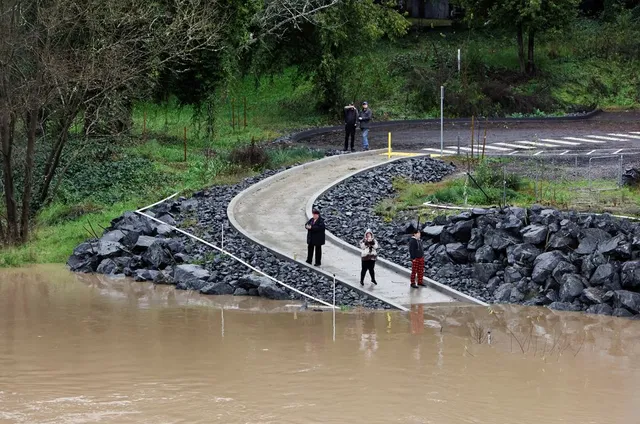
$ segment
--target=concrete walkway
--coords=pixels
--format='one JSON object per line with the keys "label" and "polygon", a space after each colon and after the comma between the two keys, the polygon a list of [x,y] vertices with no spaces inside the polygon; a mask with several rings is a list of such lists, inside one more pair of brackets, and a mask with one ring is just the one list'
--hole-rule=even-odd
{"label": "concrete walkway", "polygon": [[[389,160],[378,152],[367,153],[344,155],[312,162],[303,166],[291,169],[262,181],[239,194],[229,205],[228,212],[231,223],[245,235],[283,256],[292,259],[306,266],[306,232],[304,225],[307,220],[305,208],[323,190],[345,176],[366,168],[382,164]],[[380,263],[376,267],[377,286],[372,286],[365,278],[365,286],[363,290],[389,303],[399,305],[445,303],[454,302],[457,297],[431,287],[411,289],[406,274]],[[323,248],[323,255],[321,271],[330,275],[335,274],[337,279],[361,291],[359,281],[361,261],[358,251],[347,249],[332,237],[327,237],[327,243]]]}

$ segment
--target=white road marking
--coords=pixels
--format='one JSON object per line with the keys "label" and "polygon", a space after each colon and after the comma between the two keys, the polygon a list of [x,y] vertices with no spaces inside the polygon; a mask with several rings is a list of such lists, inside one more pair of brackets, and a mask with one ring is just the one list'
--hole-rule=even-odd
{"label": "white road marking", "polygon": [[[423,151],[427,151],[440,153],[441,151],[441,150],[440,149],[430,148],[424,148]],[[456,154],[456,151],[446,150],[447,149],[443,150],[442,151],[445,154]]]}
{"label": "white road marking", "polygon": [[586,137],[592,138],[605,140],[610,141],[629,141],[619,138],[611,137],[595,135],[587,135]]}
{"label": "white road marking", "polygon": [[493,143],[494,145],[498,145],[508,147],[519,149],[523,149],[530,150],[535,149],[534,147],[519,145],[509,143],[499,142],[497,143]]}
{"label": "white road marking", "polygon": [[[460,150],[463,151],[471,151],[471,148],[467,147],[462,147],[461,145]],[[458,147],[456,146],[447,146],[446,149],[453,150],[454,150]],[[477,149],[472,150],[475,152],[477,152]]]}
{"label": "white road marking", "polygon": [[623,137],[627,138],[636,139],[640,139],[640,135],[633,135],[619,134],[616,133],[612,134],[608,134],[611,136]]}
{"label": "white road marking", "polygon": [[514,151],[508,154],[509,155],[513,155],[518,153],[518,151]]}
{"label": "white road marking", "polygon": [[616,151],[611,154],[615,155],[621,152],[623,149],[620,149]]}
{"label": "white road marking", "polygon": [[534,156],[537,156],[543,153],[543,151],[539,151],[535,153]]}
{"label": "white road marking", "polygon": [[540,147],[558,147],[558,146],[551,144],[542,143],[538,142],[528,141],[517,141],[516,143],[526,144],[535,146]]}
{"label": "white road marking", "polygon": [[563,137],[564,139],[578,141],[590,143],[604,143],[604,141],[600,140],[589,139],[576,137]]}
{"label": "white road marking", "polygon": [[564,155],[568,153],[570,151],[568,150],[565,151],[561,153],[560,154],[560,155]]}
{"label": "white road marking", "polygon": [[490,145],[485,145],[486,149],[496,150],[503,151],[510,151],[514,149],[502,147],[498,147]]}
{"label": "white road marking", "polygon": [[570,145],[574,146],[579,145],[582,143],[565,141],[553,139],[540,139],[541,141],[546,142],[564,145]]}
{"label": "white road marking", "polygon": [[630,132],[630,134],[636,134],[640,135],[640,132]]}
{"label": "white road marking", "polygon": [[589,152],[588,151],[587,155],[590,155],[596,151],[597,150],[593,150]]}

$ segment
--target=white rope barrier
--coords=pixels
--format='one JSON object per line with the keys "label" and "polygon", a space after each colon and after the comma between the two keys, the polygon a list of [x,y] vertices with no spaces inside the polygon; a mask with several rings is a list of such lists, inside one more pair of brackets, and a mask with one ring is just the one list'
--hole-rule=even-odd
{"label": "white rope barrier", "polygon": [[[251,265],[227,251],[183,230],[180,229],[174,226],[169,226],[171,229],[208,246],[226,255],[252,270],[262,275],[280,285],[323,305],[330,307],[335,310],[335,306],[333,306],[327,302],[320,300],[297,289],[272,277],[255,267]],[[139,215],[144,216],[152,220],[165,225],[168,225],[164,222],[141,211],[147,209],[163,202],[175,196],[177,193],[159,202],[136,211]]]}

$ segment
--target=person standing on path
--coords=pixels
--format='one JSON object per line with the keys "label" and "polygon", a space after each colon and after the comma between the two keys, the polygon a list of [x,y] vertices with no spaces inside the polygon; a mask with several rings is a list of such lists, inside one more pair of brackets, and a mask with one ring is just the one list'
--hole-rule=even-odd
{"label": "person standing on path", "polygon": [[306,223],[305,227],[307,230],[307,235],[308,253],[306,262],[311,265],[315,250],[315,261],[314,266],[321,266],[322,247],[325,243],[325,223],[323,218],[321,217],[318,209],[314,207],[312,211],[313,217]]}
{"label": "person standing on path", "polygon": [[370,126],[370,122],[372,118],[372,111],[368,107],[368,102],[364,101],[362,104],[362,109],[359,113],[358,119],[360,123],[360,128],[362,132],[363,146],[363,150],[369,150],[368,134]]}
{"label": "person standing on path", "polygon": [[409,243],[409,250],[412,263],[411,280],[411,288],[418,288],[418,286],[424,286],[423,280],[424,272],[424,252],[421,238],[421,233],[419,229],[415,229]]}
{"label": "person standing on path", "polygon": [[374,269],[377,257],[377,250],[379,247],[378,243],[370,229],[367,229],[363,238],[360,243],[362,263],[360,283],[364,287],[364,278],[368,270],[371,277],[372,284],[377,285],[375,278],[375,273]]}
{"label": "person standing on path", "polygon": [[350,149],[353,153],[355,150],[354,145],[355,139],[355,135],[358,119],[359,113],[357,109],[352,102],[348,104],[350,105],[344,107],[345,136],[344,149],[345,152],[348,151],[349,145],[349,137],[350,139]]}

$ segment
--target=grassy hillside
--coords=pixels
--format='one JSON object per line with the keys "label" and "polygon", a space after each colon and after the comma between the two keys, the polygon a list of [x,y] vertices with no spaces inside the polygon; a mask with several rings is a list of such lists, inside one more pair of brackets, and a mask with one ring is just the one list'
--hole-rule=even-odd
{"label": "grassy hillside", "polygon": [[[265,141],[298,129],[339,123],[338,117],[316,110],[317,98],[312,76],[291,67],[276,75],[238,78],[212,95],[212,136],[207,135],[208,121],[205,104],[199,112],[192,107],[183,107],[171,101],[165,104],[138,103],[134,108],[132,133],[125,137],[108,137],[75,141],[66,158],[60,169],[64,171],[54,201],[40,213],[32,241],[25,246],[0,252],[0,266],[15,266],[27,263],[64,262],[74,246],[89,236],[92,227],[98,232],[123,211],[154,202],[176,191],[186,193],[215,184],[228,183],[267,167],[277,167],[318,157],[318,153],[300,149],[270,150],[259,163],[247,164],[242,160],[244,147],[252,140]],[[439,115],[439,86],[446,85],[446,116],[514,116],[560,114],[584,109],[596,105],[606,108],[632,108],[640,105],[640,28],[623,17],[617,23],[601,24],[584,21],[568,32],[548,34],[538,39],[536,59],[539,73],[531,79],[519,75],[514,38],[498,34],[461,32],[449,27],[415,32],[396,42],[381,42],[377,48],[349,59],[340,79],[345,100],[369,100],[377,120],[427,118]],[[457,48],[462,49],[462,73],[457,72]],[[232,127],[232,103],[241,126]],[[187,139],[187,161],[183,160],[185,127]],[[244,124],[246,102],[246,129]]]}

